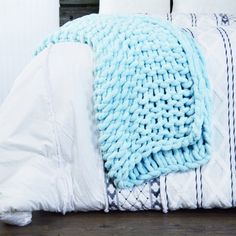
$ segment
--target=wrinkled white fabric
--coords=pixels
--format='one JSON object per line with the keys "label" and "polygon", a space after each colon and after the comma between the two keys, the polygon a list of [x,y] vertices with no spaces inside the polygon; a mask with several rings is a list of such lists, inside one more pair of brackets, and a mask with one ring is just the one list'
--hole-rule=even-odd
{"label": "wrinkled white fabric", "polygon": [[19,226],[25,226],[31,223],[32,219],[32,213],[30,212],[7,212],[9,213],[5,213],[1,215],[0,216],[0,220],[8,224]]}
{"label": "wrinkled white fabric", "polygon": [[14,216],[11,212],[21,211],[28,212],[39,210],[62,212],[96,210],[105,209],[104,180],[103,164],[98,151],[92,115],[92,75],[93,59],[91,50],[87,45],[63,43],[49,48],[36,57],[16,81],[13,89],[0,109],[0,207],[1,219],[20,225],[29,222],[29,215],[22,214],[22,220],[19,224],[19,214]]}
{"label": "wrinkled white fabric", "polygon": [[212,97],[212,144],[211,159],[207,165],[192,171],[184,173],[175,173],[161,178],[161,193],[163,210],[167,212],[168,210],[206,208],[230,208],[236,206],[236,170],[235,166],[236,162],[235,135],[235,122],[236,100],[235,101],[236,88],[234,80],[236,77],[236,60],[234,60],[236,49],[236,30],[232,27],[225,29],[212,27],[207,30],[197,29],[190,29],[193,35],[201,47],[205,57],[208,72],[211,85]]}

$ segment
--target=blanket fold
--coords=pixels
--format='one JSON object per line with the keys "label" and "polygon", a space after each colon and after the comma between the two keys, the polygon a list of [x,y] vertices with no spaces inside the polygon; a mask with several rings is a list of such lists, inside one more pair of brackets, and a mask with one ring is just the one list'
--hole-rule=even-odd
{"label": "blanket fold", "polygon": [[180,172],[195,168],[206,163],[210,156],[210,104],[208,79],[203,57],[196,43],[188,33],[165,22],[148,16],[101,16],[94,14],[76,20],[65,25],[57,32],[46,39],[36,52],[36,55],[51,44],[62,42],[78,42],[90,45],[94,52],[95,57],[94,80],[94,108],[98,131],[100,148],[107,174],[119,188],[131,187],[160,176],[173,172]]}

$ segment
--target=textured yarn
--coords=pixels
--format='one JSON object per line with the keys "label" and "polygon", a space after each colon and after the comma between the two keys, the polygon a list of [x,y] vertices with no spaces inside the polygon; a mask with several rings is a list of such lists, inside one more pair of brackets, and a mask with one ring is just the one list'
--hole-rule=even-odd
{"label": "textured yarn", "polygon": [[108,176],[113,179],[114,183],[121,188],[131,187],[160,176],[173,172],[181,172],[198,167],[208,161],[210,156],[210,116],[209,107],[210,103],[208,79],[203,58],[193,38],[186,32],[174,27],[168,23],[152,17],[139,15],[133,16],[101,16],[94,14],[76,20],[66,24],[57,32],[46,39],[36,53],[37,54],[49,45],[61,42],[80,42],[90,45],[94,52],[95,59],[93,97],[95,114],[99,136],[99,144],[105,167]]}

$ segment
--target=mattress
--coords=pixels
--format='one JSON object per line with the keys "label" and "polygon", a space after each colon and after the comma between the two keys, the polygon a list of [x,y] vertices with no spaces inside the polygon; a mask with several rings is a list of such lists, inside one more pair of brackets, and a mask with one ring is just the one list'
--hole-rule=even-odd
{"label": "mattress", "polygon": [[126,211],[154,210],[166,212],[183,208],[193,209],[200,208],[227,208],[234,207],[236,203],[236,179],[235,159],[236,145],[235,122],[235,87],[234,83],[236,63],[234,56],[236,51],[236,30],[234,26],[222,27],[218,26],[200,27],[188,25],[184,29],[196,39],[205,57],[208,72],[211,85],[213,106],[212,134],[213,132],[212,154],[210,162],[204,166],[189,172],[170,174],[130,189],[117,189],[104,173],[103,164],[98,145],[96,129],[92,107],[92,92],[93,76],[92,71],[94,60],[92,51],[88,46],[77,43],[61,43],[50,47],[37,56],[32,61],[17,79],[11,92],[0,109],[0,202],[0,217],[6,222],[21,225],[28,224],[31,220],[31,211],[41,210],[65,213],[75,211],[106,210],[106,212],[115,210]]}

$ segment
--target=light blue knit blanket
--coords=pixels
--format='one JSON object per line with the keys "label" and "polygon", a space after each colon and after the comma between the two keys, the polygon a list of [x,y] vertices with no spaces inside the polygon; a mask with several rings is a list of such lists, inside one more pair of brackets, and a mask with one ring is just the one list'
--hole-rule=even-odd
{"label": "light blue knit blanket", "polygon": [[100,148],[107,174],[119,188],[131,187],[160,176],[173,172],[181,172],[196,168],[208,161],[210,156],[210,139],[209,84],[204,61],[196,43],[188,33],[174,27],[168,23],[148,16],[101,16],[94,14],[76,20],[65,25],[57,32],[46,39],[36,53],[37,54],[49,45],[61,42],[80,42],[90,45],[94,52],[95,57],[94,80],[94,107],[99,137]]}

